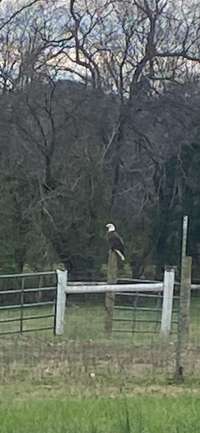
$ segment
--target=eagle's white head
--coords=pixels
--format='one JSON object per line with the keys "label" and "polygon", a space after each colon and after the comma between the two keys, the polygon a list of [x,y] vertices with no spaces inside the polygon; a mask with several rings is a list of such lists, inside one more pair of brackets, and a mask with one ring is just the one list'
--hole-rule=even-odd
{"label": "eagle's white head", "polygon": [[108,228],[108,232],[115,231],[115,228],[114,224],[110,223],[109,223],[107,224],[106,225],[107,230]]}

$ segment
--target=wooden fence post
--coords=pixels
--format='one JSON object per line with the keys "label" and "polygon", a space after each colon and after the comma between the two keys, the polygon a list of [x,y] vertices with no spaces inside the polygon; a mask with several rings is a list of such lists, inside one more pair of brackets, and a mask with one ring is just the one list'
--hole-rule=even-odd
{"label": "wooden fence post", "polygon": [[191,283],[192,261],[192,257],[188,256],[184,258],[183,263],[181,279],[180,296],[180,310],[181,328],[184,339],[188,340],[189,334],[190,313],[191,291]]}
{"label": "wooden fence post", "polygon": [[[105,325],[105,329],[106,333],[110,336],[112,332],[112,326],[113,312],[115,300],[115,294],[112,292],[108,291],[105,295],[105,306],[106,310]],[[117,276],[118,266],[117,255],[114,251],[110,250],[109,251],[108,263],[107,276],[107,283],[110,284],[116,284],[117,282]]]}
{"label": "wooden fence post", "polygon": [[175,267],[171,267],[167,266],[169,267],[165,267],[164,276],[163,298],[162,314],[161,325],[161,329],[160,333],[162,337],[168,337],[170,333],[171,329],[172,314],[173,306],[173,294],[174,290],[175,272]]}
{"label": "wooden fence post", "polygon": [[55,335],[62,335],[64,332],[64,324],[65,312],[66,296],[65,289],[66,291],[67,279],[67,271],[65,271],[57,270],[57,292],[56,309],[55,330]]}
{"label": "wooden fence post", "polygon": [[189,335],[190,311],[191,289],[191,280],[192,262],[192,258],[188,256],[182,258],[181,280],[180,291],[180,300],[179,311],[178,330],[177,347],[176,360],[176,378],[178,381],[183,380],[184,364],[184,353],[187,346]]}

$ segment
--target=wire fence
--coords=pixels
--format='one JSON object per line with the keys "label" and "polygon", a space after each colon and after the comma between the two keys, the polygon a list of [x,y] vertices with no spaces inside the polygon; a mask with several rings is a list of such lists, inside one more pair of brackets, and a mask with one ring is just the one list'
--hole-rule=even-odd
{"label": "wire fence", "polygon": [[[113,332],[120,333],[127,332],[133,334],[153,334],[160,335],[162,314],[163,297],[163,293],[156,293],[152,294],[146,293],[117,293],[115,299],[115,304],[113,322],[114,320],[116,326],[113,328]],[[177,316],[178,312],[178,308],[176,304],[179,300],[178,296],[174,296],[171,333],[177,333],[177,328],[178,320]]]}
{"label": "wire fence", "polygon": [[[106,319],[105,294],[101,293],[67,294],[66,302],[64,334],[58,337],[54,336],[52,331],[53,309],[54,305],[46,302],[54,302],[54,292],[45,290],[33,291],[37,288],[55,288],[56,282],[56,276],[55,272],[49,275],[35,275],[31,277],[24,277],[23,290],[27,297],[24,302],[30,304],[29,308],[23,312],[25,327],[29,332],[24,334],[0,336],[0,381],[8,383],[14,380],[46,381],[50,383],[61,378],[72,386],[75,381],[88,379],[92,373],[98,378],[100,384],[106,381],[110,382],[121,381],[128,385],[140,381],[149,381],[156,382],[166,380],[174,380],[176,368],[177,340],[177,330],[179,311],[179,285],[175,286],[171,332],[167,341],[160,337],[161,315],[163,299],[163,293],[116,293],[114,310],[112,319],[113,323],[111,336],[107,334],[105,326]],[[194,289],[191,294],[190,321],[190,330],[188,343],[184,353],[184,366],[185,378],[198,378],[200,371],[200,289]],[[13,331],[16,323],[12,321],[14,313],[19,331],[22,307],[19,302],[22,281],[22,277],[10,278],[0,278],[0,294],[1,298],[0,319],[0,332]],[[10,305],[19,305],[15,310],[4,309],[12,288],[13,298]],[[36,321],[39,331],[34,330]],[[37,302],[42,305],[34,306]]]}
{"label": "wire fence", "polygon": [[56,276],[55,272],[42,272],[38,273],[29,273],[10,275],[0,275],[0,336],[10,334],[30,332],[34,331],[51,330],[55,328],[55,315],[56,293]]}

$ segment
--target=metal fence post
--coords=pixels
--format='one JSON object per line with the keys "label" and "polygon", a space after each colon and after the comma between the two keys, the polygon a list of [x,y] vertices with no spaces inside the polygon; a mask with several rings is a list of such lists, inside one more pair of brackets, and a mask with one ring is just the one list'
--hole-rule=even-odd
{"label": "metal fence post", "polygon": [[176,268],[167,266],[166,268],[165,266],[164,276],[163,299],[162,314],[161,325],[161,329],[160,333],[162,337],[168,337],[170,333],[171,329],[172,314],[173,306],[173,295],[174,289],[175,273],[175,269]]}
{"label": "metal fence post", "polygon": [[20,313],[20,332],[22,335],[23,331],[23,319],[24,313],[23,309],[24,305],[24,278],[22,277],[21,287],[20,300],[20,306],[21,304]]}
{"label": "metal fence post", "polygon": [[55,335],[62,335],[64,332],[64,324],[65,312],[66,296],[67,276],[67,271],[65,271],[57,270],[57,289],[56,310],[55,331]]}
{"label": "metal fence post", "polygon": [[181,260],[181,269],[183,265],[183,261],[186,256],[187,252],[187,243],[188,231],[188,227],[189,221],[188,216],[184,216],[183,219],[182,237],[182,243]]}

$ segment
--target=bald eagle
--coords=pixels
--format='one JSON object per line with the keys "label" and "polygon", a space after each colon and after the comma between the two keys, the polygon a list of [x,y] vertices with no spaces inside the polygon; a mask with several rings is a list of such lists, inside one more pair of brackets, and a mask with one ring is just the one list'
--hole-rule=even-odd
{"label": "bald eagle", "polygon": [[109,223],[109,224],[106,225],[107,230],[108,228],[107,236],[109,245],[111,250],[115,251],[115,253],[119,256],[122,261],[125,261],[124,248],[124,243],[122,239],[116,230],[114,224]]}

